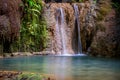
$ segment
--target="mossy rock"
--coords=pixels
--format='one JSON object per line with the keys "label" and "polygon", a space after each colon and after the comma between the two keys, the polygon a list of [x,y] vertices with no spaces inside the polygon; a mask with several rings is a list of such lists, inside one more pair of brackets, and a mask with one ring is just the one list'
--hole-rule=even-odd
{"label": "mossy rock", "polygon": [[97,23],[96,26],[96,31],[99,30],[105,32],[106,28],[102,23]]}
{"label": "mossy rock", "polygon": [[102,21],[104,18],[104,16],[102,14],[98,13],[97,12],[97,16],[96,20],[98,21]]}
{"label": "mossy rock", "polygon": [[101,21],[105,19],[103,18],[109,13],[112,8],[110,0],[105,0],[107,1],[100,0],[99,3],[98,7],[99,5],[99,7],[97,15],[97,21]]}
{"label": "mossy rock", "polygon": [[104,16],[108,14],[111,9],[111,7],[101,7],[99,11],[103,16],[104,14]]}
{"label": "mossy rock", "polygon": [[41,75],[33,73],[23,73],[19,75],[18,75],[16,79],[13,80],[43,80],[43,77]]}

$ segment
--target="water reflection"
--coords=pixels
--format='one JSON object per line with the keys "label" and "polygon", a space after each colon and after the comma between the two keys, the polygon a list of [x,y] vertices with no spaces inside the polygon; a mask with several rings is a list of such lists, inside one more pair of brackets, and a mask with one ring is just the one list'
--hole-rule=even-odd
{"label": "water reflection", "polygon": [[57,80],[64,80],[67,76],[71,76],[72,74],[71,75],[72,70],[71,72],[72,68],[72,58],[68,57],[67,58],[65,57],[53,57],[51,58],[49,64],[48,61],[50,59],[46,58],[48,59],[44,59],[44,63],[48,63],[46,64],[48,65],[44,64],[44,65],[48,67],[43,71],[46,73],[51,73],[57,76]]}
{"label": "water reflection", "polygon": [[25,71],[36,72],[48,74],[54,74],[56,76],[57,80],[120,80],[120,60],[109,59],[99,58],[94,58],[87,56],[67,56],[69,57],[61,56],[34,56],[32,57],[24,57],[12,58],[0,59],[0,70],[10,70]]}

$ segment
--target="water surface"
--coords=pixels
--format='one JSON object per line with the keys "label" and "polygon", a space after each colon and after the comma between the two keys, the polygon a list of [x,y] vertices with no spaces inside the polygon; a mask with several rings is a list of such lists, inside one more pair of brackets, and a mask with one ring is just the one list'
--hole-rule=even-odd
{"label": "water surface", "polygon": [[12,70],[34,72],[49,74],[54,74],[57,78],[57,80],[120,80],[120,60],[114,59],[97,58],[86,56],[67,56],[69,57],[61,56],[32,56],[30,57],[22,57],[10,58],[0,59],[0,70]]}

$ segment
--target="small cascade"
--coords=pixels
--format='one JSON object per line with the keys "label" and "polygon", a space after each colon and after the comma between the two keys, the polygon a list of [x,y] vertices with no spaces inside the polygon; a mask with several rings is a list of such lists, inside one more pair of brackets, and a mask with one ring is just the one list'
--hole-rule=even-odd
{"label": "small cascade", "polygon": [[77,24],[76,27],[77,25],[78,35],[78,54],[81,53],[82,53],[82,48],[81,39],[80,32],[80,28],[79,15],[79,10],[77,5],[75,3],[74,5],[75,17],[75,23]]}
{"label": "small cascade", "polygon": [[66,46],[66,38],[65,40],[66,36],[64,23],[64,15],[63,10],[64,9],[60,8],[61,16],[61,26],[60,24],[61,28],[60,26],[61,30],[61,35],[62,39],[61,37],[62,41],[63,54],[66,54],[66,49],[67,51]]}
{"label": "small cascade", "polygon": [[59,14],[58,16],[59,10],[56,10],[56,14],[58,14],[54,17],[56,17],[56,26],[54,27],[56,27],[55,31],[55,35],[56,45],[55,44],[56,48],[56,52],[59,54],[61,54],[60,50],[61,48],[61,42],[60,37],[61,39],[60,33],[59,20]]}
{"label": "small cascade", "polygon": [[56,17],[56,23],[57,21],[56,26],[56,37],[60,39],[56,39],[58,40],[57,43],[61,45],[61,52],[59,53],[64,54],[68,53],[67,52],[66,49],[67,51],[66,46],[66,35],[64,21],[64,13],[62,8],[58,8],[57,10]]}

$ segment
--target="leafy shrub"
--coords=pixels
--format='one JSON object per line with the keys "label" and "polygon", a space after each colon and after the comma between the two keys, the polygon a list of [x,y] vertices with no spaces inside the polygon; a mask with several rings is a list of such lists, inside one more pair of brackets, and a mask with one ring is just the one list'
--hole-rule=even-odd
{"label": "leafy shrub", "polygon": [[112,6],[118,10],[120,10],[120,3],[116,1],[113,1],[112,4]]}
{"label": "leafy shrub", "polygon": [[[42,15],[42,0],[22,0],[23,2],[24,3],[20,5],[23,6],[24,10],[23,9],[23,14],[21,24],[20,34],[19,41],[18,41],[12,45],[12,51],[16,51],[16,47],[17,47],[19,51],[40,51],[46,47],[47,33],[46,22],[43,16]],[[17,44],[19,45],[16,45]]]}

